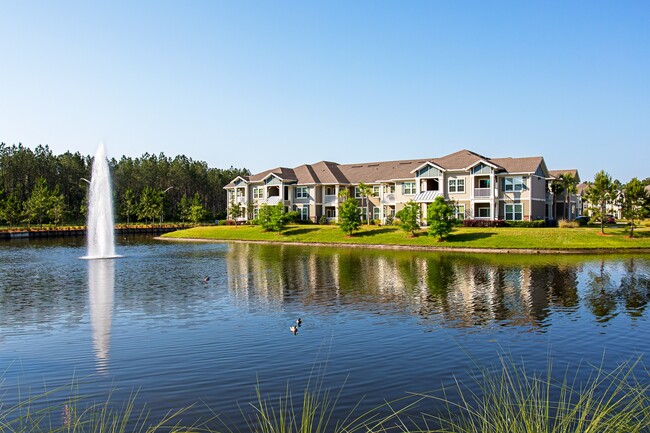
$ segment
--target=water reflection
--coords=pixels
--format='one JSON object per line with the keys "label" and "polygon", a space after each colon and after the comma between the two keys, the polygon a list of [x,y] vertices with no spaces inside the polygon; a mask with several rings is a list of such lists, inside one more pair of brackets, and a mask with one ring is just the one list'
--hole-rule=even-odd
{"label": "water reflection", "polygon": [[114,291],[114,260],[108,259],[88,260],[88,281],[89,307],[92,331],[92,338],[96,361],[96,370],[100,373],[107,373],[109,365],[109,357]]}
{"label": "water reflection", "polygon": [[[240,244],[232,246],[227,259],[230,288],[240,302],[279,309],[291,302],[323,305],[344,304],[359,309],[380,310],[384,308],[408,309],[424,322],[441,323],[455,327],[478,327],[499,324],[543,330],[549,323],[548,316],[554,312],[572,314],[578,311],[582,302],[598,322],[606,323],[622,311],[632,317],[641,315],[650,299],[649,261],[644,258],[630,258],[623,260],[592,258],[525,258],[472,256],[468,255],[379,252],[350,249],[310,249],[288,246],[275,247]],[[586,274],[586,283],[581,288],[581,282]]]}

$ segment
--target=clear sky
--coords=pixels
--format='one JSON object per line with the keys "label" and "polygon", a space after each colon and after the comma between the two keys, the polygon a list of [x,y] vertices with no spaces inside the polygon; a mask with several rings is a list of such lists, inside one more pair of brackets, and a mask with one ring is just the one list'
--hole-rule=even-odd
{"label": "clear sky", "polygon": [[246,167],[255,172],[278,166],[293,166],[325,160],[347,163],[442,156],[464,148],[492,157],[544,156],[549,169],[577,168],[585,181],[602,168],[621,181],[650,177],[650,1],[320,1],[58,1],[0,0],[0,141],[32,147],[48,144],[55,154],[70,151],[93,155],[98,144],[104,142],[110,157],[140,156],[144,153],[184,154],[215,167]]}

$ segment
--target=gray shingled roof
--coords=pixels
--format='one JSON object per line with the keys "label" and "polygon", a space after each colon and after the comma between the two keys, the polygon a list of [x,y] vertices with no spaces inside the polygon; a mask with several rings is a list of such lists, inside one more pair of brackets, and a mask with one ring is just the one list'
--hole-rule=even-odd
{"label": "gray shingled roof", "polygon": [[[429,158],[350,164],[339,164],[329,161],[322,161],[312,164],[304,164],[293,169],[280,167],[265,171],[245,178],[248,182],[260,182],[272,172],[284,180],[295,181],[299,184],[343,184],[374,183],[391,180],[415,178],[412,171],[426,163],[430,162],[448,171],[457,170],[463,170],[479,162],[484,161],[497,167],[498,170],[513,173],[535,173],[541,164],[543,170],[547,171],[542,157],[512,158],[501,158],[491,159],[471,151],[464,149],[439,158]],[[231,182],[227,187],[231,187],[235,184]]]}

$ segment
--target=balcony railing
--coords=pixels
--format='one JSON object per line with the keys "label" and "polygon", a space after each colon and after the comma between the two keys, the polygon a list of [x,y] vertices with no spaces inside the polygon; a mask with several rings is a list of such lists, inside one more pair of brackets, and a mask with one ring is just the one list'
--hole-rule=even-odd
{"label": "balcony railing", "polygon": [[323,204],[326,206],[335,206],[338,204],[337,197],[336,195],[324,195],[324,197]]}
{"label": "balcony railing", "polygon": [[243,204],[244,206],[246,203],[246,198],[242,196],[238,197],[236,197],[235,202],[241,205]]}
{"label": "balcony railing", "polygon": [[491,196],[491,188],[474,188],[474,197],[477,198],[490,198]]}
{"label": "balcony railing", "polygon": [[389,194],[384,194],[383,197],[382,202],[385,204],[394,204],[395,202],[395,194],[393,193],[387,193]]}

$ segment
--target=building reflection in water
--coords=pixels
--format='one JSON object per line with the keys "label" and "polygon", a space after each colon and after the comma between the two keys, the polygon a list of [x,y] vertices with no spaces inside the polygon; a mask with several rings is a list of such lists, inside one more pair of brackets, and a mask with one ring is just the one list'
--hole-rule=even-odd
{"label": "building reflection in water", "polygon": [[633,318],[642,316],[650,299],[650,260],[644,257],[598,257],[483,255],[471,255],[328,248],[312,248],[247,244],[232,245],[227,258],[230,291],[241,304],[247,307],[281,309],[292,303],[300,303],[296,308],[341,305],[372,311],[399,309],[417,317],[424,323],[439,323],[453,327],[489,326],[494,324],[543,330],[551,313],[574,314],[582,307],[589,311],[597,322],[606,323],[621,312]]}
{"label": "building reflection in water", "polygon": [[92,331],[93,346],[96,360],[96,368],[98,373],[107,373],[109,366],[109,359],[114,291],[114,259],[98,259],[88,261],[88,272],[89,306]]}
{"label": "building reflection in water", "polygon": [[387,308],[406,310],[424,322],[429,321],[455,327],[471,327],[496,323],[533,328],[542,328],[551,308],[576,309],[578,304],[578,281],[579,265],[544,263],[540,265],[493,263],[483,257],[445,254],[420,254],[416,253],[327,248],[305,248],[289,246],[269,246],[249,244],[233,244],[228,258],[229,287],[240,304],[248,307],[282,309],[290,303],[300,303],[306,306],[325,306],[333,304],[354,304],[355,308],[375,311]]}

